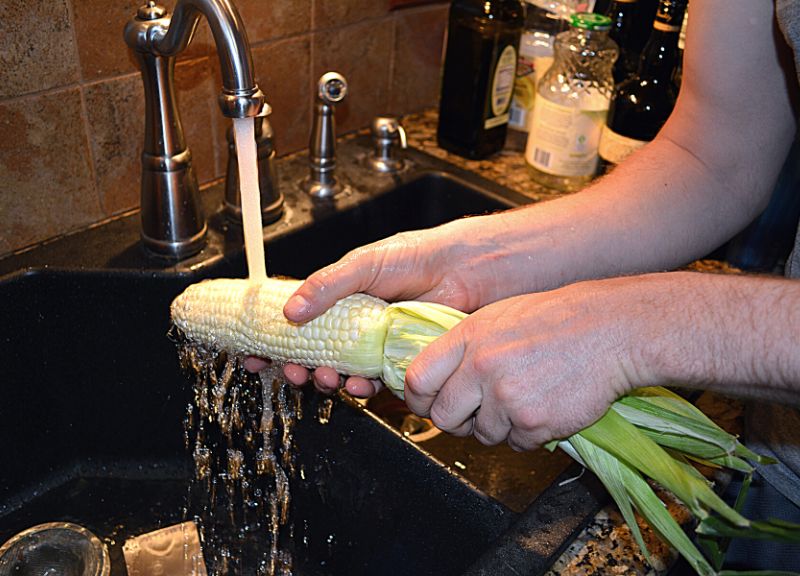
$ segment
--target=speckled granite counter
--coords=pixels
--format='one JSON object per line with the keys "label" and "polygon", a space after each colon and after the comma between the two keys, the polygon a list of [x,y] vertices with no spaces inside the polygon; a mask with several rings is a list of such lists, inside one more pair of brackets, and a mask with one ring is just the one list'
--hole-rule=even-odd
{"label": "speckled granite counter", "polygon": [[[648,563],[639,549],[616,507],[612,504],[601,510],[550,569],[546,576],[631,575],[660,576],[668,573],[678,557],[676,553],[658,539],[652,530],[643,522],[638,522],[652,556],[652,564]],[[564,193],[541,186],[532,179],[523,155],[526,135],[510,130],[505,149],[487,160],[475,161],[466,159],[443,150],[436,143],[437,114],[434,110],[405,117],[402,121],[407,132],[409,145],[524,194],[537,202],[558,197]],[[733,433],[740,433],[742,406],[736,401],[706,392],[698,402],[702,409],[722,427]],[[663,495],[672,514],[679,523],[684,524],[691,521],[688,510],[667,495]],[[689,267],[698,271],[731,273],[735,272],[722,263],[711,261],[700,261]]]}
{"label": "speckled granite counter", "polygon": [[438,117],[436,111],[428,111],[423,113],[408,116],[402,121],[407,132],[409,146],[413,147],[465,169],[476,173],[487,179],[491,180],[522,193],[536,201],[540,201],[557,197],[564,193],[541,186],[532,179],[523,154],[527,135],[510,129],[504,150],[484,160],[477,161],[469,160],[448,152],[437,146],[436,137],[437,121]]}

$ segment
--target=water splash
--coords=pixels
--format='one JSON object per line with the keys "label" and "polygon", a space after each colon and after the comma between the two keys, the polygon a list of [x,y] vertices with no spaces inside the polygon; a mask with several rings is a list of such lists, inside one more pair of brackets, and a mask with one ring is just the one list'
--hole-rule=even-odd
{"label": "water splash", "polygon": [[284,381],[281,365],[272,364],[256,376],[245,371],[241,357],[206,349],[190,343],[183,343],[179,348],[180,365],[193,377],[193,401],[187,408],[185,423],[185,439],[195,461],[195,474],[189,490],[188,510],[200,527],[209,574],[216,576],[251,574],[262,576],[291,576],[294,563],[288,544],[292,538],[289,514],[291,499],[289,483],[295,472],[293,445],[294,425],[299,416],[300,395]]}

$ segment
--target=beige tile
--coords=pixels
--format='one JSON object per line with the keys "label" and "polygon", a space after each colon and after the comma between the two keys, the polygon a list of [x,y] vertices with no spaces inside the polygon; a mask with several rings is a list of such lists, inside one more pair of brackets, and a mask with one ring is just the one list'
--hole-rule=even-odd
{"label": "beige tile", "polygon": [[436,7],[401,12],[397,14],[393,72],[391,82],[390,107],[391,113],[402,114],[436,106],[438,102],[444,36],[447,24],[447,6],[434,6]]}
{"label": "beige tile", "polygon": [[89,128],[89,136],[92,148],[97,187],[104,212],[109,215],[139,206],[139,190],[141,175],[141,154],[144,130],[144,101],[141,77],[134,74],[120,79],[105,81],[88,86],[84,90]]}
{"label": "beige tile", "polygon": [[259,84],[273,110],[270,120],[275,133],[276,150],[280,156],[307,147],[310,127],[311,94],[310,89],[310,53],[311,39],[309,35],[270,43],[254,49],[254,61]]}
{"label": "beige tile", "polygon": [[192,153],[192,161],[198,182],[202,184],[220,176],[215,163],[214,139],[216,120],[223,117],[217,102],[217,97],[222,87],[215,82],[209,58],[177,64],[176,69],[176,88],[186,141]]}
{"label": "beige tile", "polygon": [[341,132],[347,132],[368,126],[374,115],[385,113],[389,102],[388,93],[390,62],[392,49],[393,27],[391,19],[387,18],[382,20],[362,23],[334,30],[319,32],[314,35],[314,60],[312,80],[312,87],[316,85],[317,79],[324,73],[331,70],[341,72],[348,81],[348,95],[345,101],[338,105],[336,112],[337,129]]}
{"label": "beige tile", "polygon": [[99,220],[102,216],[91,172],[88,143],[84,131],[79,90],[75,88],[49,94],[24,98],[0,104],[0,255],[84,226]]}
{"label": "beige tile", "polygon": [[[144,97],[141,78],[135,74],[97,83],[85,88],[90,137],[95,165],[96,180],[104,212],[108,215],[137,207],[140,201],[141,163],[145,117]],[[216,173],[213,145],[213,131],[209,129],[212,112],[221,114],[216,109],[215,92],[207,58],[179,64],[176,68],[176,86],[179,109],[187,145],[191,149],[194,169],[199,183],[213,179]]]}
{"label": "beige tile", "polygon": [[366,19],[386,15],[389,9],[389,0],[314,0],[314,29],[323,29],[347,25]]}
{"label": "beige tile", "polygon": [[[138,71],[138,66],[123,38],[123,30],[128,21],[135,17],[138,7],[143,4],[143,0],[72,0],[82,73],[85,80],[93,80]],[[179,56],[179,61],[196,58],[207,55],[212,48],[211,36],[206,21],[202,20],[194,39],[185,52]],[[159,3],[172,10],[176,0],[166,0]]]}
{"label": "beige tile", "polygon": [[311,27],[311,0],[237,0],[236,5],[241,15],[251,44],[308,32]]}
{"label": "beige tile", "polygon": [[3,10],[3,15],[0,21],[0,97],[21,95],[67,85],[78,81],[79,74],[74,36],[67,0],[32,0]]}

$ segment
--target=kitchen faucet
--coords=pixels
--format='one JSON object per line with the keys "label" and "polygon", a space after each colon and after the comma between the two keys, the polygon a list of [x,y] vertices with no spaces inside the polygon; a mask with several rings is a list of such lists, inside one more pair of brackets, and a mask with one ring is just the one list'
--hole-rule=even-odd
{"label": "kitchen faucet", "polygon": [[339,73],[331,71],[322,75],[317,84],[317,92],[314,105],[314,114],[309,146],[309,175],[301,183],[301,188],[314,198],[321,199],[331,198],[347,189],[335,176],[336,162],[335,143],[336,139],[334,105],[344,100],[348,90],[347,80]]}
{"label": "kitchen faucet", "polygon": [[242,20],[231,0],[178,0],[172,15],[154,0],[149,0],[125,26],[124,39],[134,52],[141,68],[145,91],[145,135],[142,159],[141,206],[141,236],[144,246],[153,253],[172,258],[181,258],[195,254],[204,247],[207,227],[200,202],[197,182],[191,163],[191,153],[185,142],[174,91],[174,68],[176,56],[190,44],[201,16],[209,22],[219,57],[223,84],[218,100],[223,115],[233,119],[263,116],[270,113],[270,108],[255,81],[249,45]]}

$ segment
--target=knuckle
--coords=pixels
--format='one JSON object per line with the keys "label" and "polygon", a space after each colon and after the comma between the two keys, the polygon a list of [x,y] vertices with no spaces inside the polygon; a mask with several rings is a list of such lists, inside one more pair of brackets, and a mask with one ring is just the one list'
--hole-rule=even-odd
{"label": "knuckle", "polygon": [[505,406],[513,405],[519,401],[521,392],[517,382],[513,380],[501,379],[494,385],[494,394],[499,404]]}
{"label": "knuckle", "polygon": [[517,412],[513,419],[515,427],[525,431],[534,431],[541,428],[545,425],[545,420],[540,410],[529,407],[525,407]]}
{"label": "knuckle", "polygon": [[[474,353],[472,361],[473,368],[476,374],[484,378],[495,373],[498,361],[497,354],[487,350],[480,348]],[[464,337],[471,341],[471,334],[464,334]]]}
{"label": "knuckle", "polygon": [[458,423],[452,423],[452,415],[447,406],[443,406],[443,403],[437,400],[430,409],[430,417],[436,427],[446,432],[453,433],[457,431]]}
{"label": "knuckle", "polygon": [[418,396],[427,394],[425,372],[424,367],[419,365],[421,362],[413,362],[406,371],[405,380],[405,385],[406,391]]}
{"label": "knuckle", "polygon": [[482,427],[480,424],[476,423],[473,434],[478,441],[482,444],[489,446],[494,446],[500,443],[504,439],[499,438]]}

